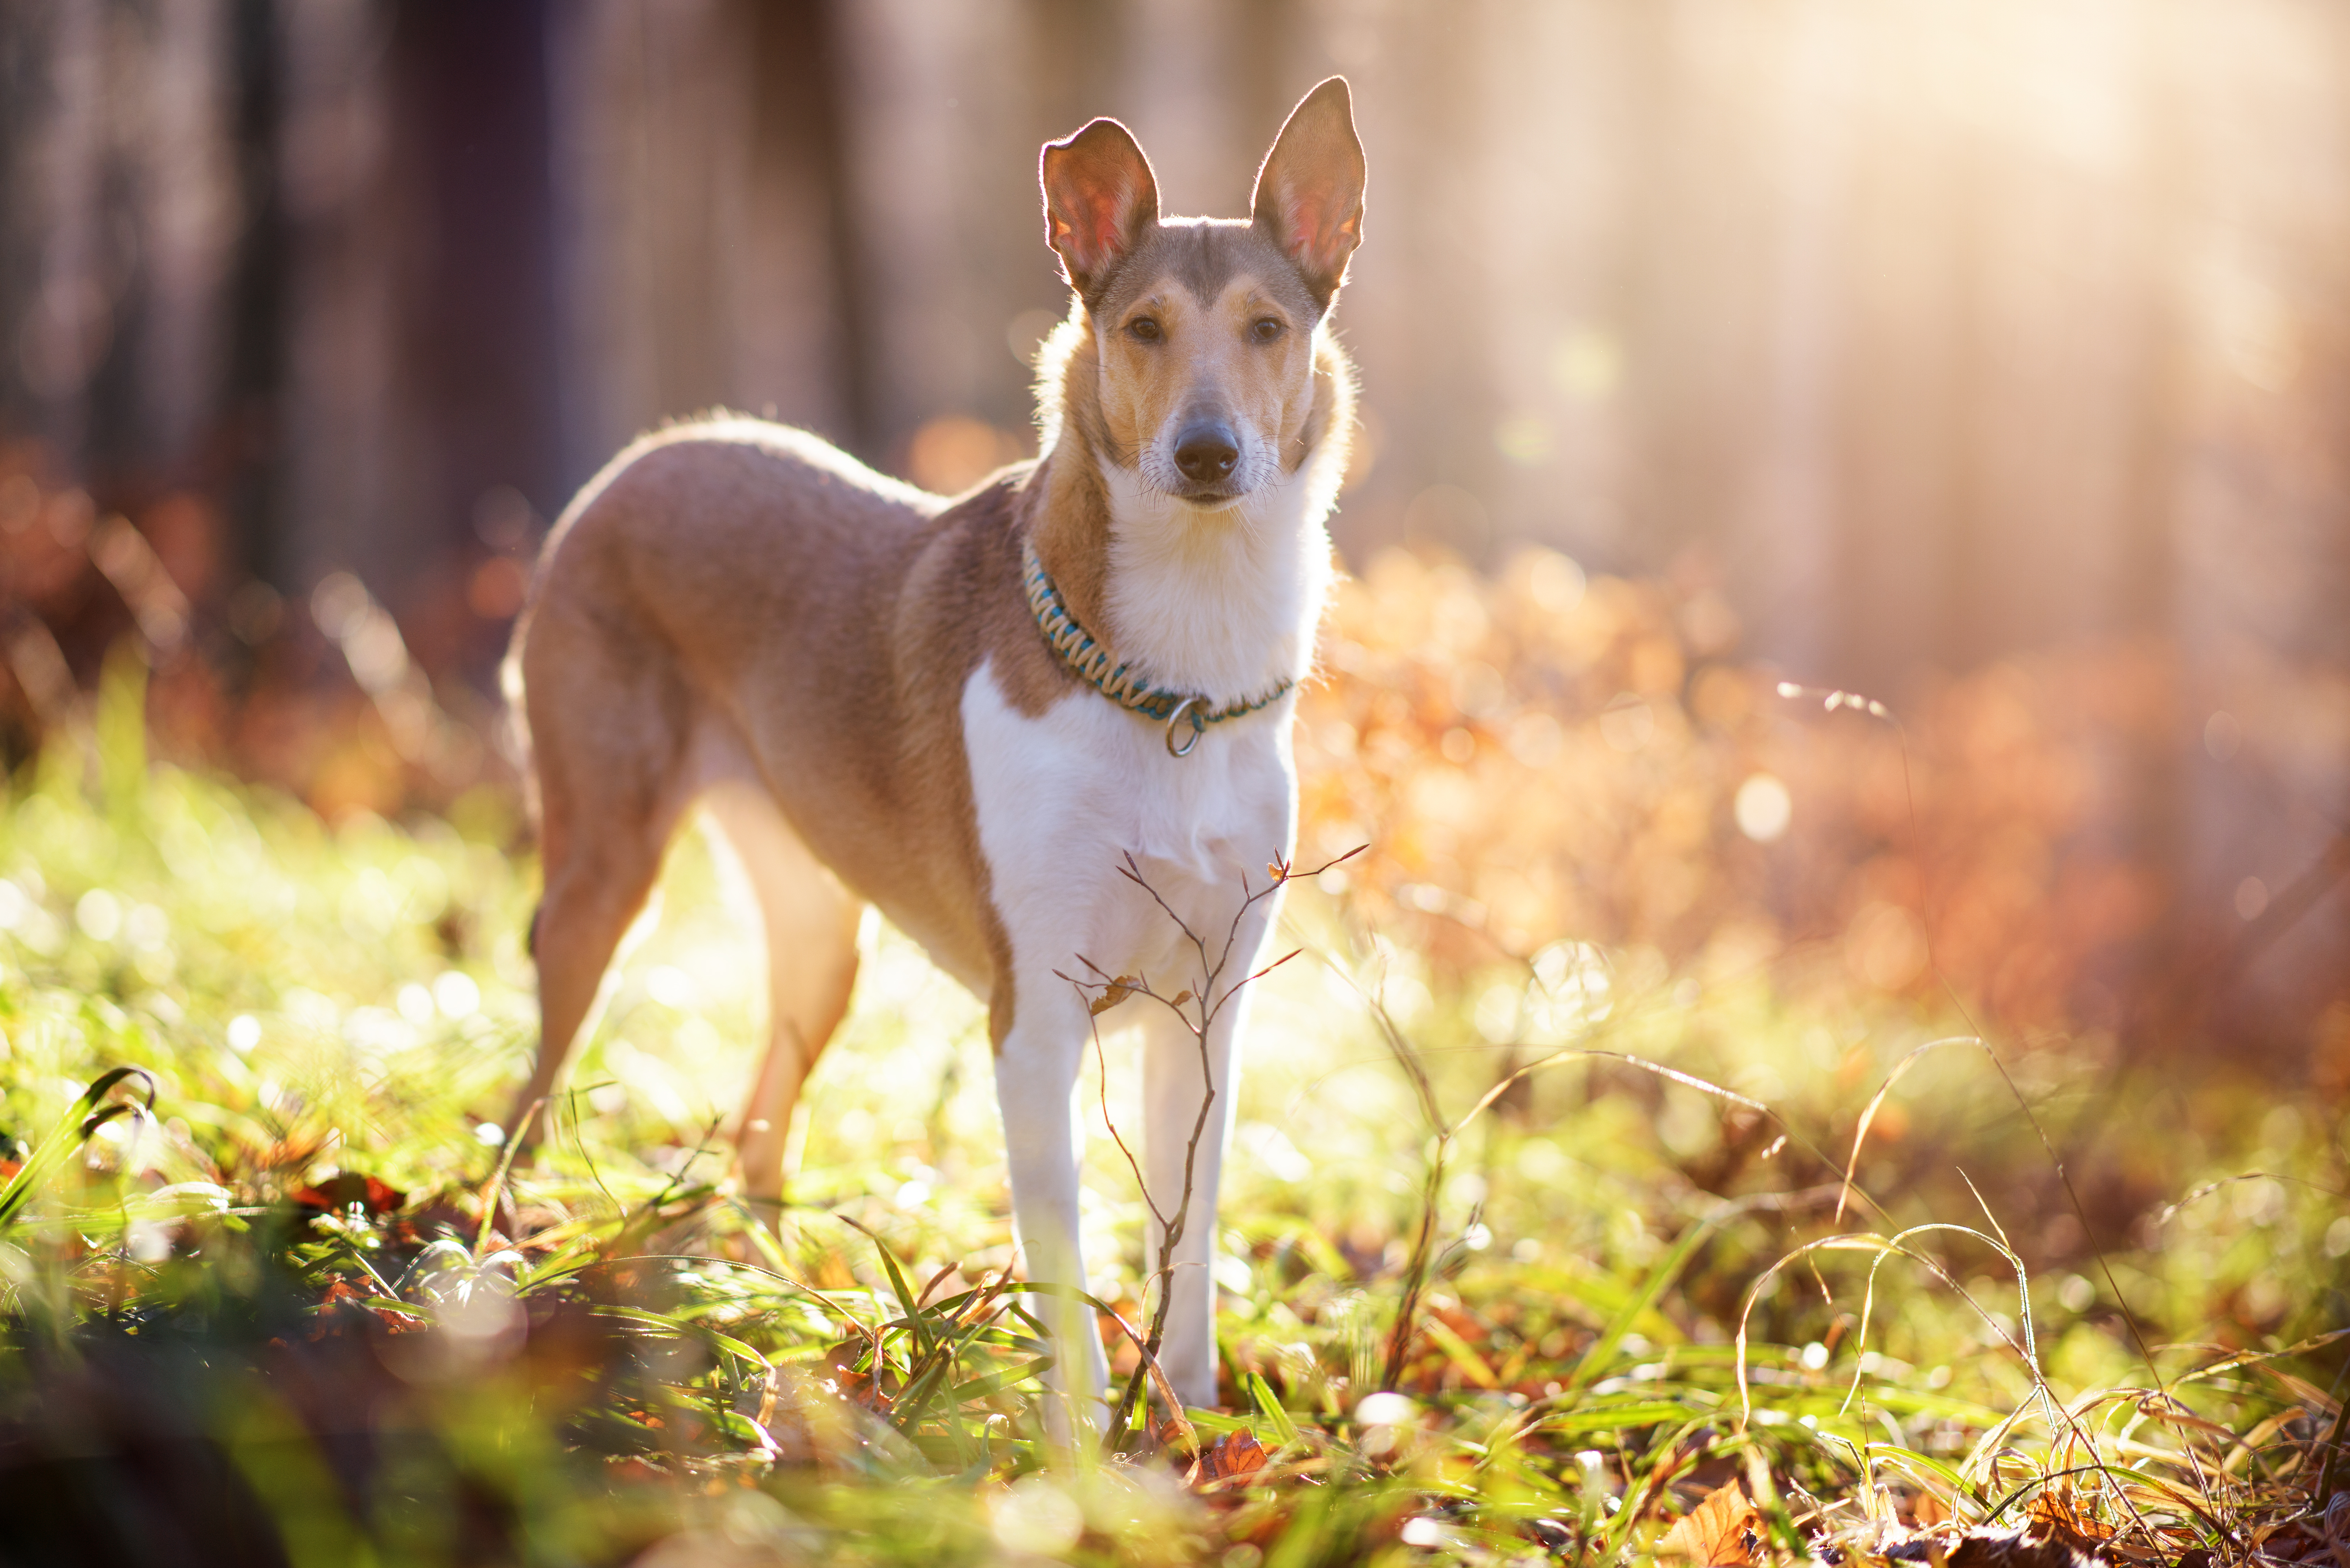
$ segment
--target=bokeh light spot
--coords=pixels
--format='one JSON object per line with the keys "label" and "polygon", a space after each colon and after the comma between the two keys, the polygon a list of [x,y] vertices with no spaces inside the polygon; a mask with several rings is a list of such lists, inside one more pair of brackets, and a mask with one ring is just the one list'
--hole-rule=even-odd
{"label": "bokeh light spot", "polygon": [[1595,404],[1607,400],[1615,391],[1621,379],[1621,352],[1612,335],[1586,325],[1569,333],[1555,349],[1551,367],[1553,377],[1559,389],[1579,403]]}
{"label": "bokeh light spot", "polygon": [[1536,552],[1528,569],[1527,587],[1536,605],[1553,614],[1565,614],[1574,609],[1584,598],[1587,585],[1586,575],[1577,562],[1568,556],[1550,550]]}
{"label": "bokeh light spot", "polygon": [[1492,537],[1492,524],[1483,503],[1472,493],[1458,485],[1440,483],[1428,487],[1414,497],[1405,511],[1405,535],[1411,544],[1447,551],[1472,563],[1482,557]]}
{"label": "bokeh light spot", "polygon": [[1513,463],[1524,467],[1538,467],[1549,461],[1556,452],[1556,436],[1549,422],[1539,414],[1530,412],[1514,415],[1500,422],[1495,428],[1494,441],[1497,450]]}
{"label": "bokeh light spot", "polygon": [[1847,930],[1846,944],[1847,963],[1857,977],[1881,991],[1897,992],[1907,986],[1924,970],[1929,958],[1922,924],[1909,910],[1888,903],[1872,902],[1858,911]]}
{"label": "bokeh light spot", "polygon": [[1014,360],[1024,367],[1034,368],[1038,352],[1045,339],[1063,317],[1052,311],[1041,308],[1032,308],[1016,313],[1008,322],[1005,331],[1005,343]]}
{"label": "bokeh light spot", "polygon": [[1627,693],[1620,696],[1600,715],[1599,725],[1602,737],[1613,750],[1627,753],[1638,752],[1647,744],[1655,732],[1656,723],[1654,713],[1646,701]]}
{"label": "bokeh light spot", "polygon": [[2230,712],[2223,710],[2213,712],[2205,724],[2202,736],[2205,752],[2212,760],[2223,763],[2232,760],[2241,747],[2242,737],[2241,724]]}
{"label": "bokeh light spot", "polygon": [[76,924],[84,936],[94,941],[104,943],[112,941],[120,930],[123,919],[122,902],[113,894],[105,888],[93,888],[84,894],[77,902],[75,909]]}
{"label": "bokeh light spot", "polygon": [[993,1532],[1001,1545],[1013,1552],[1045,1557],[1061,1557],[1074,1547],[1085,1531],[1084,1516],[1076,1501],[1044,1477],[1032,1475],[1014,1484],[994,1500],[991,1510]]}
{"label": "bokeh light spot", "polygon": [[1024,443],[1020,436],[999,431],[982,421],[951,414],[930,421],[917,431],[909,447],[907,464],[909,477],[920,487],[940,493],[953,493],[966,489],[1003,465],[1019,460],[1024,453]]}
{"label": "bokeh light spot", "polygon": [[1748,838],[1758,843],[1773,843],[1783,836],[1792,822],[1792,797],[1784,783],[1768,773],[1755,773],[1742,782],[1734,796],[1733,814],[1740,831]]}
{"label": "bokeh light spot", "polygon": [[474,1014],[481,1006],[481,987],[469,976],[456,970],[442,972],[433,982],[432,990],[433,1002],[443,1015],[453,1021],[461,1021]]}

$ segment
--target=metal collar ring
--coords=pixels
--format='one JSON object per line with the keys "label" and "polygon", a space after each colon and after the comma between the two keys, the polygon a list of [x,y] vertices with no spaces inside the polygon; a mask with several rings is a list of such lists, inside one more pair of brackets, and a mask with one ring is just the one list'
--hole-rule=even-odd
{"label": "metal collar ring", "polygon": [[[1201,700],[1196,696],[1187,696],[1178,702],[1167,720],[1164,740],[1170,754],[1179,759],[1188,756],[1197,745],[1205,727],[1201,718],[1191,711]],[[1192,728],[1189,736],[1180,747],[1176,742],[1176,726],[1189,713]]]}

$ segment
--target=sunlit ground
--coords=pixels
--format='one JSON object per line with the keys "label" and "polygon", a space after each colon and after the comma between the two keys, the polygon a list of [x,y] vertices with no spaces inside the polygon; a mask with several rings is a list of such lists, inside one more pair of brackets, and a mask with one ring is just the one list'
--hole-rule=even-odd
{"label": "sunlit ground", "polygon": [[[1200,1441],[1248,1432],[1274,1459],[1255,1476],[1187,1492],[1183,1438],[1148,1510],[1102,1514],[1045,1546],[1246,1565],[1292,1527],[1368,1549],[1407,1529],[1468,1552],[1580,1538],[1638,1545],[1731,1479],[1803,1532],[2049,1515],[2030,1479],[2075,1467],[2064,1517],[2174,1552],[2311,1483],[2311,1446],[2332,1420],[2322,1334],[2339,1322],[2349,1236],[2332,1113],[2220,1078],[2182,1099],[2167,1075],[2117,1073],[2107,1044],[1942,1042],[1969,1033],[1947,1001],[1805,992],[1768,961],[1676,967],[1653,954],[1545,942],[1527,961],[1437,965],[1347,893],[1298,885],[1281,940],[1304,953],[1262,983],[1222,1216],[1228,1415],[1198,1414]],[[109,1121],[11,1222],[5,1251],[17,1328],[182,1324],[200,1303],[248,1295],[396,1347],[390,1325],[468,1332],[451,1279],[518,1279],[536,1337],[573,1309],[628,1314],[639,1344],[595,1389],[556,1398],[532,1338],[497,1339],[478,1374],[523,1389],[494,1418],[392,1356],[390,1380],[456,1471],[486,1485],[466,1433],[525,1432],[562,1480],[515,1491],[515,1529],[530,1537],[573,1496],[616,1499],[639,1542],[708,1515],[704,1482],[764,1486],[792,1532],[877,1559],[1029,1538],[988,1489],[1036,1465],[1034,1394],[1016,1382],[910,1425],[906,1444],[787,1438],[760,1367],[844,1367],[897,1308],[866,1225],[942,1297],[983,1282],[1011,1254],[1002,1158],[981,1012],[891,929],[869,928],[853,1015],[808,1085],[793,1206],[778,1249],[758,1242],[729,1203],[724,1137],[754,1061],[760,970],[706,841],[682,836],[548,1148],[482,1207],[502,1154],[479,1118],[500,1115],[532,1041],[527,863],[439,819],[320,821],[298,806],[142,763],[120,692],[90,740],[57,744],[0,813],[0,990],[7,1128],[21,1159],[100,1070],[132,1064],[154,1074],[156,1126]],[[1144,1296],[1140,1207],[1089,1066],[1087,1228],[1097,1294],[1136,1322]],[[929,1524],[876,1522],[858,1488],[937,1470],[981,1487]],[[1397,1382],[1412,1402],[1369,1421],[1440,1156],[1415,1329]],[[1137,1122],[1132,1061],[1115,1033],[1105,1041],[1109,1116]],[[2168,1199],[2101,1235],[2117,1182],[2158,1179]],[[2071,1157],[2085,1208],[2065,1198],[2024,1106]],[[1846,1196],[1839,1182],[1862,1111],[1896,1069]],[[372,1175],[394,1190],[377,1212],[335,1173]],[[2123,1388],[2074,1418],[2046,1403]],[[1744,1322],[1751,1416],[1742,1414],[1736,1339]],[[1513,1067],[1532,1069],[1516,1089],[1474,1110]],[[11,1371],[23,1398],[57,1372]],[[630,1265],[648,1253],[736,1261]]]}

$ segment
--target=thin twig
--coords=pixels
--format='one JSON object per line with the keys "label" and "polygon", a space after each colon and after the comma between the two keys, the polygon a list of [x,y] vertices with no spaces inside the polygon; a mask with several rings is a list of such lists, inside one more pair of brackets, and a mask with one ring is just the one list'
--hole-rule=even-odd
{"label": "thin twig", "polygon": [[[1291,952],[1225,986],[1223,981],[1250,911],[1294,880],[1314,878],[1367,847],[1361,845],[1306,873],[1278,857],[1270,865],[1268,884],[1253,888],[1243,872],[1241,899],[1212,962],[1204,939],[1150,883],[1129,851],[1118,872],[1149,896],[1190,942],[1201,966],[1197,985],[1168,997],[1153,988],[1145,975],[1113,975],[1083,953],[1075,956],[1097,980],[1084,980],[1055,971],[1087,1000],[1098,1066],[1103,1119],[1133,1172],[1159,1231],[1156,1266],[1145,1282],[1146,1293],[1154,1283],[1159,1291],[1148,1334],[1136,1339],[1142,1359],[1116,1403],[1104,1447],[1115,1452],[1122,1441],[1147,1369],[1158,1382],[1172,1418],[1182,1421],[1180,1403],[1156,1361],[1171,1309],[1175,1253],[1188,1232],[1199,1148],[1211,1122],[1219,1091],[1214,1080],[1210,1035],[1225,1009],[1243,990],[1297,955]],[[1181,1188],[1171,1216],[1159,1209],[1140,1165],[1116,1126],[1107,1098],[1107,1067],[1097,1019],[1108,1006],[1138,995],[1165,1007],[1194,1039],[1202,1069],[1202,1098],[1185,1147]],[[1188,1002],[1198,1016],[1184,1010]]]}
{"label": "thin twig", "polygon": [[[2115,1275],[2105,1248],[2098,1241],[2094,1225],[2061,1157],[2032,1106],[1940,962],[1934,940],[1934,922],[1929,900],[1920,893],[1920,924],[1929,967],[2006,1085],[2050,1161],[2136,1348],[2160,1388],[2167,1386],[2138,1321]],[[1825,709],[1852,708],[1887,724],[1894,732],[1899,751],[1913,853],[1923,865],[1923,836],[1916,803],[1909,741],[1905,725],[1885,703],[1839,691],[1825,694]],[[1817,689],[1783,681],[1776,690],[1781,697],[1818,696]],[[2350,856],[2341,857],[2345,867],[2350,867]]]}

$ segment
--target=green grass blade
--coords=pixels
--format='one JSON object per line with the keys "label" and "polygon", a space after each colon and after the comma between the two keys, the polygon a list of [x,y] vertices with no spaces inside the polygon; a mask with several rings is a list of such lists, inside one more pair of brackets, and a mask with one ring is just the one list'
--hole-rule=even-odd
{"label": "green grass blade", "polygon": [[1033,1376],[1040,1376],[1054,1364],[1054,1357],[1045,1354],[1024,1363],[972,1379],[954,1386],[952,1396],[955,1404],[962,1405],[987,1397]]}
{"label": "green grass blade", "polygon": [[710,1345],[764,1372],[770,1366],[768,1357],[739,1339],[693,1320],[635,1307],[598,1303],[588,1309],[594,1314],[661,1329],[676,1334],[699,1338]]}
{"label": "green grass blade", "polygon": [[931,1330],[892,1251],[876,1235],[858,1221],[844,1215],[837,1217],[873,1241],[895,1294],[904,1311],[917,1345],[919,1356],[927,1357],[934,1349],[935,1340]]}
{"label": "green grass blade", "polygon": [[124,1066],[108,1070],[87,1087],[0,1192],[0,1233],[4,1233],[69,1155],[83,1146],[104,1124],[121,1116],[142,1111],[128,1103],[98,1107],[115,1086],[134,1075],[147,1081],[148,1111],[151,1111],[155,1090],[154,1079],[142,1067]]}
{"label": "green grass blade", "polygon": [[1701,1244],[1711,1235],[1721,1220],[1718,1216],[1699,1220],[1685,1231],[1669,1253],[1652,1269],[1632,1297],[1628,1299],[1562,1380],[1562,1395],[1572,1393],[1586,1386],[1610,1361],[1616,1350],[1641,1315],[1652,1308]]}
{"label": "green grass blade", "polygon": [[1250,1373],[1245,1376],[1246,1388],[1256,1409],[1274,1428],[1284,1444],[1298,1441],[1299,1434],[1295,1422],[1262,1374]]}

